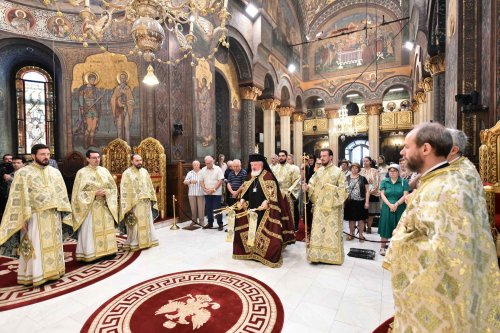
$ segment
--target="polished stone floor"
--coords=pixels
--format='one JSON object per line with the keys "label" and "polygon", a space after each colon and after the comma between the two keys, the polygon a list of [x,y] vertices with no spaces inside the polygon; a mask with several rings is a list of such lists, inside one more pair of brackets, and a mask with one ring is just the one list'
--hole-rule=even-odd
{"label": "polished stone floor", "polygon": [[[0,326],[2,332],[62,333],[79,332],[87,318],[103,303],[117,293],[139,282],[161,275],[185,270],[202,269],[220,269],[234,271],[253,276],[272,287],[283,302],[285,313],[285,322],[283,332],[317,333],[315,332],[370,332],[393,314],[393,302],[390,281],[390,274],[381,267],[382,257],[378,255],[379,245],[375,243],[354,241],[344,242],[346,254],[350,247],[373,249],[378,252],[374,261],[347,257],[342,266],[308,264],[305,258],[305,245],[301,242],[288,247],[284,253],[284,265],[280,268],[273,269],[252,261],[236,261],[231,258],[232,245],[225,242],[226,233],[215,230],[173,231],[166,224],[157,226],[161,246],[144,251],[135,262],[116,274],[82,289],[56,298],[32,305],[0,313]],[[377,233],[365,236],[370,239],[379,240]]]}

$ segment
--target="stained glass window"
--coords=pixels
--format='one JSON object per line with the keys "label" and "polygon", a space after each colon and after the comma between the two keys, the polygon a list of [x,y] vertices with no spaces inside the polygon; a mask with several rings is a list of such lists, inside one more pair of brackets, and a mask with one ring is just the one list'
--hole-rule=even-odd
{"label": "stained glass window", "polygon": [[48,145],[52,153],[54,152],[54,144],[53,140],[54,106],[53,83],[51,76],[44,70],[40,68],[31,66],[21,68],[17,73],[16,80],[17,114],[18,132],[18,154],[29,154],[32,146],[39,143]]}

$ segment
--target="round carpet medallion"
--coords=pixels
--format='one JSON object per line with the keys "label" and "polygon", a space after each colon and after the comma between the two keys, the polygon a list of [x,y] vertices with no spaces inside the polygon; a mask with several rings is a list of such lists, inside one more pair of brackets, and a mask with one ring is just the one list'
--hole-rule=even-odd
{"label": "round carpet medallion", "polygon": [[0,311],[11,309],[32,304],[68,293],[99,281],[123,269],[135,260],[139,256],[140,251],[136,252],[122,251],[122,245],[126,238],[121,236],[117,236],[117,240],[119,249],[117,255],[112,259],[97,261],[94,263],[84,263],[76,261],[76,240],[66,240],[63,246],[65,261],[65,275],[59,280],[36,287],[28,287],[17,284],[17,278],[18,260],[8,257],[0,256],[0,296]]}
{"label": "round carpet medallion", "polygon": [[141,283],[131,287],[109,300],[93,313],[83,327],[81,332],[156,332],[169,332],[182,333],[187,332],[206,333],[239,332],[266,332],[271,333],[280,332],[283,326],[284,314],[283,307],[278,297],[271,288],[255,278],[234,272],[217,270],[195,270],[175,273],[161,276]]}

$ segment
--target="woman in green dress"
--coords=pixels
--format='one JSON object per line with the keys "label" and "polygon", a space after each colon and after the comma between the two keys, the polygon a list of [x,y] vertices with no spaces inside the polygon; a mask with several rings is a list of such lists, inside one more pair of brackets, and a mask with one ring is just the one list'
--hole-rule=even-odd
{"label": "woman in green dress", "polygon": [[382,201],[379,226],[379,233],[383,242],[381,244],[380,254],[384,257],[387,247],[385,241],[391,238],[393,230],[396,228],[400,218],[406,207],[405,198],[409,191],[408,181],[400,177],[399,173],[400,169],[398,164],[391,164],[388,169],[389,177],[382,180],[380,186],[380,194]]}

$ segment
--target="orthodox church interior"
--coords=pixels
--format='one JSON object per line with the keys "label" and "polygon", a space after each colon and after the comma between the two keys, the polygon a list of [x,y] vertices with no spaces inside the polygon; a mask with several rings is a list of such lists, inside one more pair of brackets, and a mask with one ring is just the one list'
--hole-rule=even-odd
{"label": "orthodox church interior", "polygon": [[[405,135],[420,123],[433,122],[464,131],[470,140],[465,155],[476,165],[484,183],[489,183],[486,193],[492,231],[499,217],[500,140],[500,0],[71,0],[0,0],[0,154],[29,155],[33,144],[47,144],[70,193],[78,170],[87,163],[85,153],[89,148],[101,152],[103,165],[117,178],[129,167],[131,153],[141,154],[158,198],[160,216],[155,224],[160,246],[138,252],[119,252],[117,259],[80,267],[68,274],[72,253],[65,250],[67,279],[38,287],[18,287],[9,276],[19,268],[13,259],[0,261],[0,326],[3,332],[105,332],[107,325],[116,325],[116,332],[373,332],[395,313],[390,272],[382,268],[383,257],[378,254],[380,237],[376,231],[366,235],[367,242],[343,242],[346,254],[353,247],[378,252],[373,260],[346,256],[343,265],[313,264],[306,261],[306,244],[300,241],[283,251],[283,266],[273,269],[253,261],[232,260],[232,244],[226,241],[226,233],[215,230],[183,230],[190,215],[187,187],[183,182],[195,159],[204,164],[204,157],[224,155],[227,160],[239,159],[245,169],[253,152],[264,155],[269,160],[282,149],[293,155],[295,165],[304,165],[303,154],[319,156],[321,149],[331,148],[335,165],[343,159],[359,163],[367,156],[385,156],[386,163],[398,163]],[[233,272],[266,300],[264,315],[253,318],[245,331],[225,326],[227,319],[249,310],[245,303],[222,311],[220,302],[198,298],[183,280],[195,270],[206,272]],[[141,295],[151,288],[129,289],[161,276],[169,277],[157,282],[182,285],[187,304],[200,304],[197,309],[212,309],[214,323],[199,320],[201,314],[190,314],[187,321],[162,314],[161,307],[174,298],[153,299]],[[133,307],[125,306],[134,297],[140,300]],[[238,296],[243,300],[253,295],[251,290]]]}

